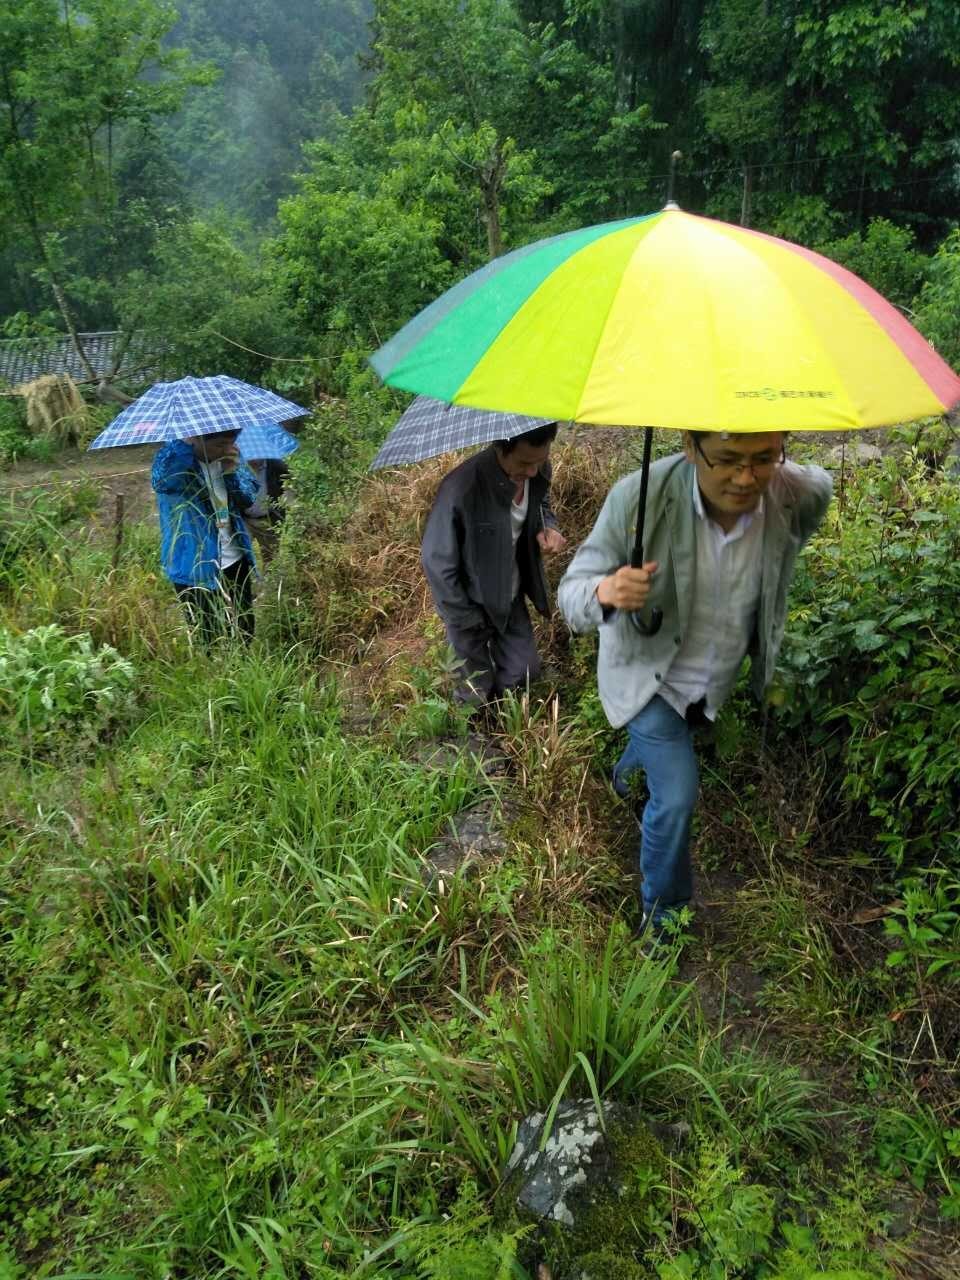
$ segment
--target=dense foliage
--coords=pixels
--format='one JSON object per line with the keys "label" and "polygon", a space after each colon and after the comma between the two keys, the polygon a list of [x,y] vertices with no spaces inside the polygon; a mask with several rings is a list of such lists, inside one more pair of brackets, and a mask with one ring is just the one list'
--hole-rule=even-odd
{"label": "dense foliage", "polygon": [[817,554],[805,557],[799,590],[802,602],[788,626],[782,664],[781,719],[841,762],[846,790],[880,823],[880,833],[870,832],[897,863],[944,861],[960,872],[960,677],[955,659],[956,636],[960,635],[960,486],[929,472],[925,458],[907,455],[849,471],[832,523],[818,535]]}
{"label": "dense foliage", "polygon": [[26,754],[56,750],[80,736],[94,741],[130,707],[135,674],[132,665],[109,646],[95,647],[89,636],[68,636],[58,624],[51,624],[17,635],[0,630],[0,723],[12,751],[20,747]]}
{"label": "dense foliage", "polygon": [[290,359],[304,358],[303,383],[343,393],[355,362],[443,288],[503,250],[555,231],[658,207],[664,201],[670,154],[681,148],[676,194],[683,205],[788,236],[836,256],[908,310],[949,358],[957,359],[958,280],[952,226],[959,189],[953,154],[960,110],[953,84],[960,58],[960,15],[950,0],[919,6],[875,0],[697,0],[557,5],[549,0],[381,0],[370,13],[362,4],[183,2],[179,14],[160,0],[78,0],[60,9],[49,0],[3,0],[0,204],[6,235],[0,313],[11,336],[33,326],[148,329],[168,342],[170,373],[218,367],[291,381]]}

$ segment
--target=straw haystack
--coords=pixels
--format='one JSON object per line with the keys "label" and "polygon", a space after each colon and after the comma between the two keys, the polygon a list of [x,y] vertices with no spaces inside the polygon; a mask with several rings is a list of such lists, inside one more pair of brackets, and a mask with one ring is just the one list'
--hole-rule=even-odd
{"label": "straw haystack", "polygon": [[26,400],[27,427],[32,435],[53,440],[59,445],[74,444],[84,438],[89,426],[89,411],[70,375],[64,373],[43,375],[31,381],[20,384],[15,390]]}

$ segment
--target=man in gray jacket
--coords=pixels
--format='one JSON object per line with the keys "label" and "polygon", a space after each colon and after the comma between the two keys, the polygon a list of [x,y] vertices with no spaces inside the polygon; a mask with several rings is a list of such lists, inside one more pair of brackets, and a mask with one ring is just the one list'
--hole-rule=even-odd
{"label": "man in gray jacket", "polygon": [[[752,685],[758,697],[771,682],[785,624],[787,596],[799,550],[822,521],[831,497],[831,479],[821,468],[785,462],[783,435],[687,432],[682,453],[656,462],[651,468],[646,513],[646,564],[630,569],[640,483],[639,472],[626,476],[610,491],[593,530],[572,561],[559,587],[559,607],[573,631],[599,630],[598,688],[610,725],[627,728],[628,744],[614,771],[614,786],[620,796],[631,796],[633,776],[642,770],[650,796],[642,812],[639,857],[643,927],[656,934],[691,899],[690,828],[698,790],[698,769],[692,742],[692,728],[714,717],[733,686],[745,655],[750,651]],[[664,620],[656,633],[649,636],[636,627],[631,614],[657,606]]]}
{"label": "man in gray jacket", "polygon": [[444,623],[448,641],[462,662],[464,679],[456,695],[462,701],[480,705],[537,677],[540,667],[525,597],[545,616],[550,608],[540,551],[558,552],[565,544],[549,504],[550,472],[548,457],[558,424],[550,423],[507,441],[499,441],[471,457],[445,477],[437,494],[422,541],[421,559],[439,615]]}

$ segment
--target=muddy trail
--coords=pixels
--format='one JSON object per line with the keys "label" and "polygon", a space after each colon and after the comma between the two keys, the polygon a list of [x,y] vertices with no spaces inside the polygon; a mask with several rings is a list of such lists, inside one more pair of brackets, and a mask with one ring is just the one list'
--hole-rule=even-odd
{"label": "muddy trail", "polygon": [[105,526],[112,524],[115,518],[118,498],[122,496],[125,519],[129,522],[156,521],[155,505],[150,482],[150,469],[157,446],[149,445],[95,451],[65,450],[50,462],[19,461],[6,471],[0,471],[0,498],[15,498],[33,491],[82,483],[96,486],[100,493],[95,515],[96,523]]}

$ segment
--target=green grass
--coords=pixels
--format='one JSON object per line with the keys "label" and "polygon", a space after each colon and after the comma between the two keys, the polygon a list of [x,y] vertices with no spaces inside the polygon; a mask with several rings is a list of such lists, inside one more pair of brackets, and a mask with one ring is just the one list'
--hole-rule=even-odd
{"label": "green grass", "polygon": [[[455,1258],[510,1258],[518,1276],[530,1242],[475,1201],[471,1230],[436,1234],[462,1186],[493,1194],[523,1114],[590,1093],[641,1104],[652,1117],[685,1121],[758,1188],[777,1181],[810,1148],[819,1105],[816,1088],[758,1053],[731,1055],[697,1020],[689,989],[675,983],[671,963],[650,962],[630,946],[624,925],[570,902],[557,918],[547,899],[518,908],[516,885],[544,868],[531,849],[479,881],[455,879],[440,896],[426,885],[422,858],[451,815],[487,788],[469,757],[434,771],[410,761],[406,736],[348,737],[342,730],[339,691],[292,658],[226,650],[209,659],[143,663],[139,715],[125,733],[91,755],[6,773],[1,1080],[6,1121],[0,1131],[2,1239],[9,1276],[286,1277],[363,1274],[452,1275]],[[778,1246],[774,1215],[735,1244],[758,1264]],[[664,1260],[667,1200],[634,1246]],[[737,1215],[744,1207],[723,1178],[697,1211]],[[694,1195],[698,1168],[692,1152],[675,1163],[673,1194]],[[547,715],[530,728],[554,744],[559,730]],[[575,756],[568,732],[558,764],[569,770]],[[542,796],[565,790],[556,777]]]}
{"label": "green grass", "polygon": [[[427,874],[425,858],[453,815],[492,789],[467,752],[448,752],[439,768],[417,763],[418,734],[463,731],[426,673],[416,687],[429,716],[372,705],[359,732],[349,691],[297,651],[219,649],[209,656],[191,653],[167,586],[156,577],[152,536],[133,531],[117,571],[106,546],[53,540],[22,559],[0,602],[0,620],[14,631],[52,621],[115,645],[135,666],[136,704],[97,744],[74,738],[65,722],[56,753],[24,760],[9,731],[0,771],[0,1280],[87,1276],[102,1280],[298,1280],[344,1276],[523,1280],[570,1246],[540,1240],[513,1213],[500,1178],[524,1115],[585,1096],[637,1107],[644,1118],[685,1126],[686,1144],[656,1158],[625,1156],[629,1203],[598,1206],[605,1236],[590,1265],[607,1277],[804,1279],[819,1274],[890,1280],[900,1256],[885,1238],[885,1203],[897,1178],[951,1203],[958,1147],[950,1108],[912,1092],[881,1028],[907,986],[909,964],[864,973],[841,964],[827,902],[804,875],[807,831],[786,840],[777,789],[764,777],[751,722],[738,723],[739,745],[708,774],[703,821],[718,865],[735,842],[745,867],[724,952],[711,960],[696,941],[682,982],[674,956],[649,960],[629,940],[621,820],[595,764],[605,740],[549,703],[510,703],[501,742],[513,772],[499,786],[509,814],[506,852],[441,884]],[[734,959],[762,971],[779,1036],[744,1040],[725,1010],[710,1019],[698,1007],[698,967]],[[928,889],[903,921],[952,925],[952,880]],[[828,1079],[810,1066],[828,1054]]]}

